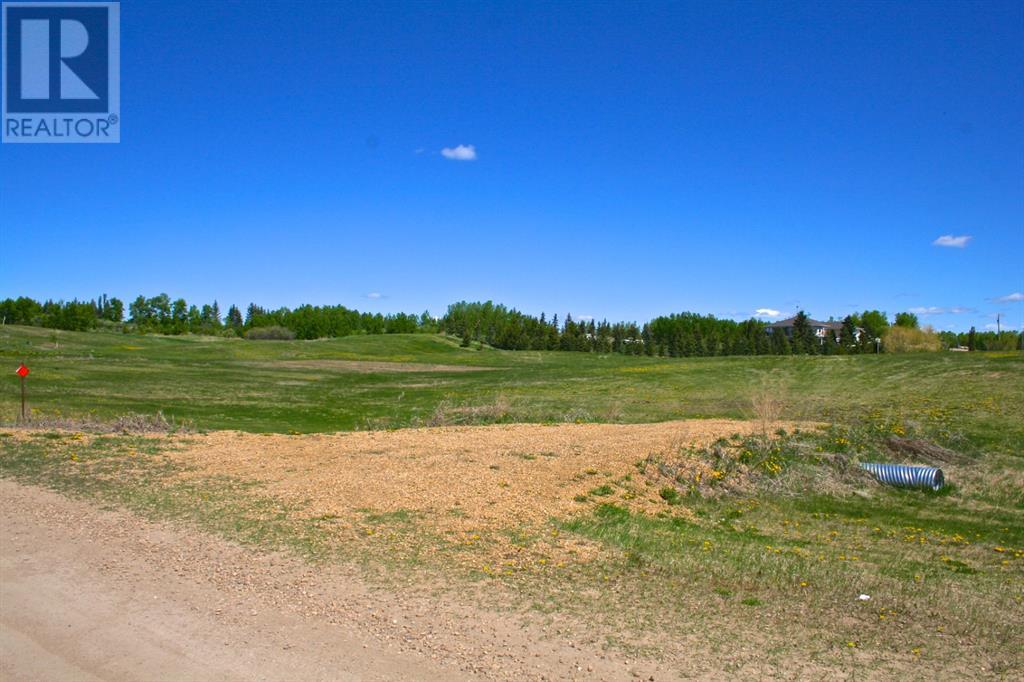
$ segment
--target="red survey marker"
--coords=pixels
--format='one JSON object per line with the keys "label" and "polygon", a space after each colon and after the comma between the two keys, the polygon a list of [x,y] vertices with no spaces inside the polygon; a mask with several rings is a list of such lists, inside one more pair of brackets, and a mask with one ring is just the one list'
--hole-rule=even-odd
{"label": "red survey marker", "polygon": [[17,374],[23,378],[29,374],[29,368],[23,364],[21,364],[16,371]]}

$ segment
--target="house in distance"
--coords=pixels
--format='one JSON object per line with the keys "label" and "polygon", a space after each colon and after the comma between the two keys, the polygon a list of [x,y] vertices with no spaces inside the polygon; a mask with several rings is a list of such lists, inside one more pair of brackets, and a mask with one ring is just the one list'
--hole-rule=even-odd
{"label": "house in distance", "polygon": [[[840,335],[843,325],[841,321],[818,321],[807,317],[807,323],[810,328],[822,343],[830,337],[830,333],[834,332],[836,339]],[[766,330],[768,334],[783,333],[792,340],[793,334],[794,322],[796,318],[795,316],[767,325]],[[860,327],[856,327],[854,333],[855,338],[858,342],[864,330]]]}

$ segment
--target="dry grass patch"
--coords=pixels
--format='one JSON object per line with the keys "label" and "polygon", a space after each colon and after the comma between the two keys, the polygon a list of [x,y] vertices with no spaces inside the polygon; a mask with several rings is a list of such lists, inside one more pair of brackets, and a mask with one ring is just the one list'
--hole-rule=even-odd
{"label": "dry grass patch", "polygon": [[491,371],[497,368],[489,367],[403,362],[367,361],[332,359],[320,359],[316,360],[285,360],[265,362],[246,362],[241,364],[266,368],[282,369],[307,369],[359,373],[449,373]]}
{"label": "dry grass patch", "polygon": [[[666,506],[657,489],[637,476],[637,463],[656,453],[676,454],[693,445],[705,445],[729,434],[749,434],[758,427],[755,423],[726,420],[695,420],[639,425],[586,424],[457,426],[296,436],[217,432],[194,437],[172,456],[184,464],[187,477],[227,477],[254,484],[257,491],[278,499],[312,519],[330,518],[333,527],[343,532],[366,535],[364,514],[411,513],[418,528],[460,546],[477,546],[514,533],[543,535],[550,520],[587,512],[599,503],[619,502],[639,511],[663,510]],[[585,548],[572,548],[576,556],[591,553]],[[509,542],[497,541],[497,551],[505,551]],[[693,461],[694,471],[702,470],[706,463]]]}

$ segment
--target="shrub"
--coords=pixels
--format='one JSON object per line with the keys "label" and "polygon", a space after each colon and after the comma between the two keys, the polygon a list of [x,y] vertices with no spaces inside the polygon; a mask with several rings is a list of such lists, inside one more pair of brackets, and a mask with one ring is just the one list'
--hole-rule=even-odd
{"label": "shrub", "polygon": [[245,338],[249,340],[291,340],[295,339],[295,333],[288,329],[280,326],[254,327],[246,332]]}
{"label": "shrub", "polygon": [[930,326],[922,329],[893,326],[886,331],[883,340],[883,349],[890,353],[927,352],[936,352],[941,350],[941,342],[939,337]]}
{"label": "shrub", "polygon": [[670,505],[679,504],[680,500],[679,492],[673,487],[665,486],[659,492],[659,496]]}

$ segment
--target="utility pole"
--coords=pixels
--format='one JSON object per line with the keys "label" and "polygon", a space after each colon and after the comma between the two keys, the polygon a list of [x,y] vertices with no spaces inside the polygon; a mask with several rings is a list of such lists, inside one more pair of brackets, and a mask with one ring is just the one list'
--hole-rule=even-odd
{"label": "utility pole", "polygon": [[1001,334],[1001,313],[997,313],[997,336]]}

